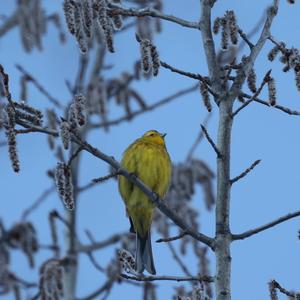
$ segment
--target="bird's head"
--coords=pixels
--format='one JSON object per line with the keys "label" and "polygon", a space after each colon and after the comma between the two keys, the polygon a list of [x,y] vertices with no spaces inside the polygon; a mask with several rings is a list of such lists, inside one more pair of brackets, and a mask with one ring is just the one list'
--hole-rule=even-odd
{"label": "bird's head", "polygon": [[159,133],[158,131],[154,130],[149,130],[151,131],[147,131],[141,138],[142,140],[150,142],[156,144],[161,145],[165,145],[165,143],[164,139],[166,135],[166,133]]}

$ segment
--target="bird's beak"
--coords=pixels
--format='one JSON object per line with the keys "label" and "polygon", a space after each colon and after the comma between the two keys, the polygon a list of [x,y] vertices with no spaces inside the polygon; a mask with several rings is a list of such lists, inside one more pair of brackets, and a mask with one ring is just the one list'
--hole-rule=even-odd
{"label": "bird's beak", "polygon": [[164,137],[168,134],[164,133],[160,135],[164,138],[166,138]]}

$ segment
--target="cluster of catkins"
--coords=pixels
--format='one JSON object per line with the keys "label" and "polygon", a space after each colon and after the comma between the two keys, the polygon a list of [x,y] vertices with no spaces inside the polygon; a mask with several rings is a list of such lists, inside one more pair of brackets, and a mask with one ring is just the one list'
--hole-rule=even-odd
{"label": "cluster of catkins", "polygon": [[40,278],[39,285],[40,295],[42,300],[58,300],[63,298],[64,294],[64,287],[63,283],[64,277],[64,261],[56,259],[49,259],[43,263],[40,269]]}
{"label": "cluster of catkins", "polygon": [[80,49],[82,53],[86,53],[88,49],[88,44],[94,34],[101,42],[103,38],[110,52],[114,52],[113,37],[113,30],[121,30],[123,22],[121,15],[116,14],[114,15],[109,15],[109,11],[108,4],[111,2],[104,0],[97,1],[89,0],[78,1],[74,0],[64,0],[63,8],[68,29],[71,34],[74,35],[78,43]]}
{"label": "cluster of catkins", "polygon": [[16,124],[16,120],[25,124],[32,126],[41,126],[43,117],[42,113],[38,110],[22,102],[22,103],[12,101],[5,106],[4,123],[5,131],[7,139],[9,154],[12,164],[13,170],[18,173],[20,169],[20,165],[17,151],[16,136],[15,126]]}
{"label": "cluster of catkins", "polygon": [[299,50],[293,47],[289,49],[288,47],[287,49],[285,43],[281,42],[281,43],[276,44],[271,50],[268,55],[268,59],[271,61],[275,61],[274,60],[280,52],[281,54],[279,61],[283,64],[284,64],[283,72],[287,72],[291,70],[291,69],[294,70],[295,76],[296,88],[297,86],[298,91],[300,91],[300,57]]}
{"label": "cluster of catkins", "polygon": [[218,34],[221,29],[221,48],[224,50],[228,50],[229,42],[230,40],[233,45],[237,45],[238,41],[238,28],[234,11],[230,10],[225,12],[225,14],[223,18],[217,17],[215,20],[213,26],[213,32],[214,34]]}
{"label": "cluster of catkins", "polygon": [[149,73],[150,69],[152,72],[153,76],[157,76],[158,74],[159,69],[160,65],[160,61],[156,46],[148,39],[143,39],[137,34],[136,33],[136,38],[140,45],[141,59],[141,63],[142,69],[145,73]]}
{"label": "cluster of catkins", "polygon": [[64,149],[69,149],[70,142],[71,138],[71,134],[72,132],[76,133],[77,129],[80,127],[85,125],[86,121],[86,99],[84,95],[82,94],[76,94],[74,98],[74,102],[70,105],[68,112],[68,120],[63,119],[61,123],[60,124],[60,135]]}
{"label": "cluster of catkins", "polygon": [[[256,98],[260,93],[265,84],[267,84],[268,90],[268,94],[269,104],[272,106],[276,105],[277,100],[276,99],[276,89],[275,82],[274,78],[269,74],[272,72],[268,71],[267,73],[264,77],[262,82],[259,88],[257,88],[256,78],[257,78],[254,68],[252,68],[249,72],[247,78],[247,84],[249,89],[253,94],[252,98]],[[236,66],[237,70],[237,75],[238,77],[240,71],[243,70],[244,65],[248,62],[248,57],[244,56],[243,56],[240,64]],[[242,95],[238,95],[238,100],[241,102],[245,102],[245,101]]]}
{"label": "cluster of catkins", "polygon": [[46,33],[47,29],[47,23],[51,20],[57,28],[59,32],[61,42],[65,42],[65,37],[63,32],[61,28],[60,19],[58,14],[54,14],[50,16],[46,16],[45,10],[41,7],[41,0],[18,0],[18,5],[14,15],[16,19],[16,23],[19,28],[21,40],[25,51],[30,52],[36,47],[37,49],[42,50],[42,36]]}
{"label": "cluster of catkins", "polygon": [[[29,222],[21,222],[13,225],[11,229],[1,234],[5,236],[1,243],[1,247],[5,246],[5,245],[15,249],[20,249],[28,258],[29,263],[32,268],[34,267],[34,259],[33,255],[38,251],[38,244],[37,235],[34,226]],[[3,246],[2,245],[3,242]]]}

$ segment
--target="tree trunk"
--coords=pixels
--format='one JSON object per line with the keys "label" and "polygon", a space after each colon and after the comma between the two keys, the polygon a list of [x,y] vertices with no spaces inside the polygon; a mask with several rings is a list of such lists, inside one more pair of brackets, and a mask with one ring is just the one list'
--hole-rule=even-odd
{"label": "tree trunk", "polygon": [[231,136],[232,120],[231,116],[232,110],[232,102],[228,99],[222,99],[219,108],[219,126],[218,131],[217,146],[222,155],[223,156],[217,158],[217,189],[216,212],[216,243],[215,247],[216,263],[216,280],[215,284],[216,292],[216,300],[231,300],[231,257],[230,253],[231,235],[229,222],[230,210],[230,190],[231,186],[230,181],[230,150]]}

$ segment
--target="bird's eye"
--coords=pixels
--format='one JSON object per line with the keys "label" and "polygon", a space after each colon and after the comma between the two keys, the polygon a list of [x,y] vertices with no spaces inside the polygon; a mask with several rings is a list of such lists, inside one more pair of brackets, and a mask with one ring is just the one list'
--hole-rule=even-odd
{"label": "bird's eye", "polygon": [[154,133],[151,133],[150,136],[154,136]]}

